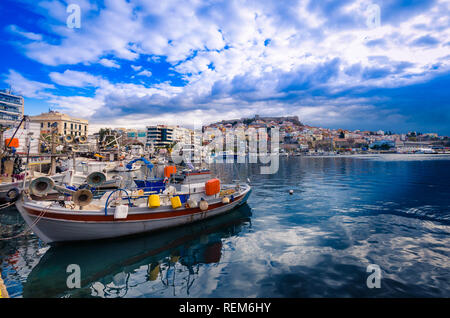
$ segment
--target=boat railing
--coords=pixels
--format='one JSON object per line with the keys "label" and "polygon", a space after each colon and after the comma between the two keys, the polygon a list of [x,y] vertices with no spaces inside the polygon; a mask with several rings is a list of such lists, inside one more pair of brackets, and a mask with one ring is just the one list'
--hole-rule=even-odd
{"label": "boat railing", "polygon": [[116,193],[114,192],[122,191],[126,193],[129,203],[130,207],[131,205],[131,200],[129,195],[127,191],[124,189],[118,188],[120,189],[117,189],[111,192],[107,198],[106,202],[105,203],[105,216],[107,216],[107,210],[109,199],[111,198],[112,194]]}
{"label": "boat railing", "polygon": [[[194,193],[184,193],[178,192],[170,193],[166,193],[155,191],[143,191],[139,188],[129,188],[125,189],[117,189],[108,194],[105,204],[105,215],[107,215],[107,210],[108,204],[112,195],[113,194],[121,191],[125,192],[126,196],[122,196],[121,199],[123,201],[128,201],[129,206],[132,206],[132,201],[130,200],[135,200],[144,198],[148,198],[152,195],[156,194],[159,195],[161,200],[170,202],[170,198],[176,196],[180,196],[181,203],[185,203],[189,198],[192,194],[197,194],[202,192]],[[240,190],[240,186],[223,185],[221,191],[214,196],[218,197],[225,196],[234,194]]]}

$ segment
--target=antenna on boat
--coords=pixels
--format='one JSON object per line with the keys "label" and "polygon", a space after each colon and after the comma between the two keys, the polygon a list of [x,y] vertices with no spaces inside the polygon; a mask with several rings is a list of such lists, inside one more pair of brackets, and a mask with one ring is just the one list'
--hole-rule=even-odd
{"label": "antenna on boat", "polygon": [[22,190],[24,190],[26,186],[27,175],[29,170],[30,151],[31,147],[31,143],[33,132],[28,132],[27,137],[27,153],[25,169],[25,173],[23,182],[22,186]]}

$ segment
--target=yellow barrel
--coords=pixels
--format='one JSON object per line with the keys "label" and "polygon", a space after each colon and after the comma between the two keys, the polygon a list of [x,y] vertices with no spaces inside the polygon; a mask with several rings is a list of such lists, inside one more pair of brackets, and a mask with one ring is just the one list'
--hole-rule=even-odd
{"label": "yellow barrel", "polygon": [[170,261],[172,263],[177,263],[179,261],[180,257],[181,256],[171,256]]}
{"label": "yellow barrel", "polygon": [[159,271],[160,265],[158,264],[152,269],[150,269],[149,274],[149,280],[154,281],[158,278]]}
{"label": "yellow barrel", "polygon": [[182,206],[181,201],[179,196],[174,196],[170,198],[172,205],[172,206],[174,209],[178,208]]}
{"label": "yellow barrel", "polygon": [[150,194],[148,204],[150,208],[155,208],[160,206],[160,196],[155,194],[151,195]]}

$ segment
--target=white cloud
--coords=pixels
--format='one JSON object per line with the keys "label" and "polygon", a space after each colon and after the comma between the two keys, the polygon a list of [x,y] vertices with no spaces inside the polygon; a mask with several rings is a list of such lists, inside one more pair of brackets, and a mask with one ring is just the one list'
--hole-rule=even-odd
{"label": "white cloud", "polygon": [[24,37],[30,40],[37,41],[41,41],[43,38],[41,34],[37,34],[32,32],[28,32],[23,30],[17,26],[15,25],[10,25],[9,27],[8,25],[8,30],[13,33]]}
{"label": "white cloud", "polygon": [[100,85],[104,80],[101,79],[101,77],[95,76],[85,72],[74,71],[70,70],[66,70],[62,73],[53,72],[49,74],[49,75],[53,82],[60,85],[64,86],[79,87],[92,86],[96,87]]}
{"label": "white cloud", "polygon": [[139,66],[131,65],[131,67],[134,71],[138,71],[143,68],[141,67],[143,66]]}
{"label": "white cloud", "polygon": [[[367,7],[372,3],[367,0],[358,0],[342,7],[338,12],[361,22],[352,28],[331,29],[333,15],[328,19],[310,8],[307,3],[291,3],[285,8],[276,2],[268,1],[263,4],[252,2],[244,4],[227,1],[211,4],[194,1],[168,1],[163,5],[141,0],[127,2],[123,0],[107,0],[104,7],[98,15],[85,14],[85,20],[80,30],[73,32],[66,28],[52,28],[61,38],[61,44],[53,44],[42,42],[26,45],[28,56],[50,65],[89,63],[108,53],[127,60],[136,60],[140,55],[165,56],[167,61],[175,65],[177,71],[187,74],[187,79],[196,80],[192,75],[206,70],[212,62],[215,67],[215,72],[223,79],[246,73],[257,75],[276,69],[288,71],[302,64],[317,64],[337,56],[346,64],[361,63],[364,67],[373,66],[367,58],[372,55],[383,55],[392,60],[414,62],[415,66],[411,71],[418,73],[423,72],[423,67],[447,55],[444,48],[434,48],[423,52],[422,48],[410,48],[403,39],[427,34],[414,28],[418,24],[429,24],[446,25],[437,6],[396,26],[382,23],[379,28],[369,29],[365,24]],[[380,37],[386,40],[386,47],[367,47],[366,42]],[[96,9],[95,5],[82,1],[83,13]],[[439,34],[442,41],[450,39],[449,31],[443,31]],[[52,8],[54,17],[62,18],[61,9]],[[337,84],[355,82],[344,77]],[[134,71],[140,71],[142,66],[131,65]],[[42,2],[40,6],[50,9],[48,2]],[[270,45],[265,45],[266,39],[270,39]],[[226,43],[231,49],[224,50]],[[398,80],[391,75],[391,80]]]}
{"label": "white cloud", "polygon": [[9,73],[5,81],[8,85],[9,84],[14,92],[29,98],[47,98],[53,95],[47,91],[50,89],[55,89],[54,85],[30,80],[24,77],[19,73],[13,70],[9,70]]}
{"label": "white cloud", "polygon": [[104,102],[99,99],[81,96],[55,96],[49,100],[49,103],[53,105],[57,109],[75,116],[83,118],[88,118],[92,116],[97,110],[104,106]]}
{"label": "white cloud", "polygon": [[151,72],[147,70],[144,70],[140,72],[136,75],[150,77],[152,76],[152,73]]}
{"label": "white cloud", "polygon": [[40,6],[44,9],[41,13],[46,14],[51,13],[56,20],[53,25],[49,20],[49,26],[55,35],[60,38],[60,43],[49,43],[45,42],[33,43],[26,46],[26,54],[31,58],[45,64],[54,66],[64,64],[93,63],[97,61],[100,57],[110,53],[121,59],[130,60],[135,60],[139,55],[131,49],[130,43],[134,42],[133,37],[139,31],[139,23],[133,19],[133,5],[122,0],[113,1],[107,0],[105,4],[106,9],[100,10],[99,16],[91,13],[99,10],[94,10],[96,6],[85,1],[81,7],[82,15],[82,27],[79,29],[69,29],[66,25],[67,14],[64,5],[58,2],[54,3],[45,2],[41,2]]}
{"label": "white cloud", "polygon": [[98,63],[106,67],[116,68],[120,68],[121,66],[116,61],[104,58],[101,58]]}

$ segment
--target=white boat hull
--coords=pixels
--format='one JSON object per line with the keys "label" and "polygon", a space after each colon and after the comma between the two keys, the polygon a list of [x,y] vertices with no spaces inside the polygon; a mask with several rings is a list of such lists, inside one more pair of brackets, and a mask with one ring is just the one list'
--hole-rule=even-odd
{"label": "white boat hull", "polygon": [[[126,219],[114,219],[114,208],[109,208],[107,217],[104,214],[104,210],[98,211],[93,211],[61,212],[51,208],[45,209],[45,213],[33,228],[36,235],[46,243],[50,243],[70,241],[79,241],[105,239],[138,234],[146,232],[150,232],[187,224],[222,214],[228,212],[236,207],[245,203],[252,189],[248,186],[246,190],[239,194],[233,202],[226,204],[221,203],[220,201],[210,205],[207,211],[202,211],[198,208],[183,208],[167,210],[167,206],[160,209],[138,208],[131,208]],[[42,212],[42,207],[38,208],[31,202],[25,202],[21,199],[15,204],[28,225],[33,224]]]}

